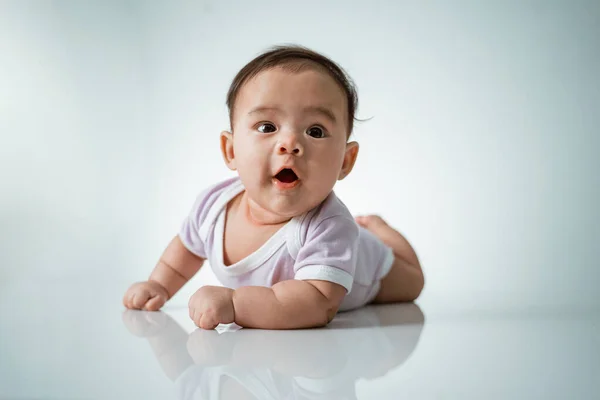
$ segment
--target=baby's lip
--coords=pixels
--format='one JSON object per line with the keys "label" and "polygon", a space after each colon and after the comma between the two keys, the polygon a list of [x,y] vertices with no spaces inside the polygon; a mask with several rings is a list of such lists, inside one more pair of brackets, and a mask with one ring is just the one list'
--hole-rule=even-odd
{"label": "baby's lip", "polygon": [[280,167],[273,176],[275,177],[276,176],[283,171],[283,170],[288,169],[294,172],[294,173],[299,181],[300,180],[300,176],[298,173],[297,169],[295,168],[291,165],[285,165],[281,167]]}

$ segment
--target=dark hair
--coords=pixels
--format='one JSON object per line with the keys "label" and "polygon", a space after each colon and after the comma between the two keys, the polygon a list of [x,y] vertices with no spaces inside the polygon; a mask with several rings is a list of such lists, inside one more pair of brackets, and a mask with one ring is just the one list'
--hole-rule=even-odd
{"label": "dark hair", "polygon": [[348,128],[347,137],[351,134],[353,127],[355,117],[355,113],[358,106],[358,98],[356,88],[352,80],[342,68],[330,59],[316,52],[304,47],[296,45],[286,45],[282,46],[276,46],[256,57],[243,67],[237,74],[233,80],[228,91],[226,103],[228,108],[231,127],[233,130],[233,115],[235,102],[240,89],[245,83],[263,71],[277,67],[281,67],[287,69],[292,72],[298,72],[308,67],[319,67],[332,77],[341,88],[346,95],[348,112]]}

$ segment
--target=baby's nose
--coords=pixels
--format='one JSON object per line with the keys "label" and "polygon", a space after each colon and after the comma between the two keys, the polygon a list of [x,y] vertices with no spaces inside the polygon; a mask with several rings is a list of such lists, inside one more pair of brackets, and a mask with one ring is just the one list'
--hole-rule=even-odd
{"label": "baby's nose", "polygon": [[299,141],[298,141],[294,135],[289,135],[284,138],[278,142],[277,149],[278,154],[282,155],[287,154],[292,154],[300,157],[303,153],[303,147]]}
{"label": "baby's nose", "polygon": [[300,155],[301,151],[299,147],[299,146],[280,145],[278,150],[279,154],[288,154]]}

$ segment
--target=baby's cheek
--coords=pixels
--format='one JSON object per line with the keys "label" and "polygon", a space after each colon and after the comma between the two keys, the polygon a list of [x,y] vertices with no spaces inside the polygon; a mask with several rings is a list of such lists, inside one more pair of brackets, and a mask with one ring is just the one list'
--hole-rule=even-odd
{"label": "baby's cheek", "polygon": [[266,165],[266,163],[260,151],[254,149],[250,147],[244,149],[240,149],[239,154],[236,154],[237,167],[239,172],[248,176],[257,176],[264,172]]}
{"label": "baby's cheek", "polygon": [[330,181],[336,181],[341,169],[343,163],[343,159],[339,159],[336,157],[329,157],[326,161],[323,167],[324,172],[323,175],[325,177]]}

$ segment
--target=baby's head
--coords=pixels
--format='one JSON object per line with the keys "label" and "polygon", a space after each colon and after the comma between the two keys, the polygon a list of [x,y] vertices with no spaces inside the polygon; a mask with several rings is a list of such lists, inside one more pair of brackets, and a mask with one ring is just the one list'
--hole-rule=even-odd
{"label": "baby's head", "polygon": [[351,171],[358,153],[358,143],[348,141],[353,128],[354,116],[358,101],[356,91],[351,80],[339,66],[324,56],[302,47],[288,46],[275,48],[250,61],[235,77],[229,90],[227,100],[231,129],[221,133],[221,149],[228,168],[237,171],[251,201],[265,211],[283,218],[290,218],[301,214],[319,205],[331,192],[337,180],[345,178]]}

